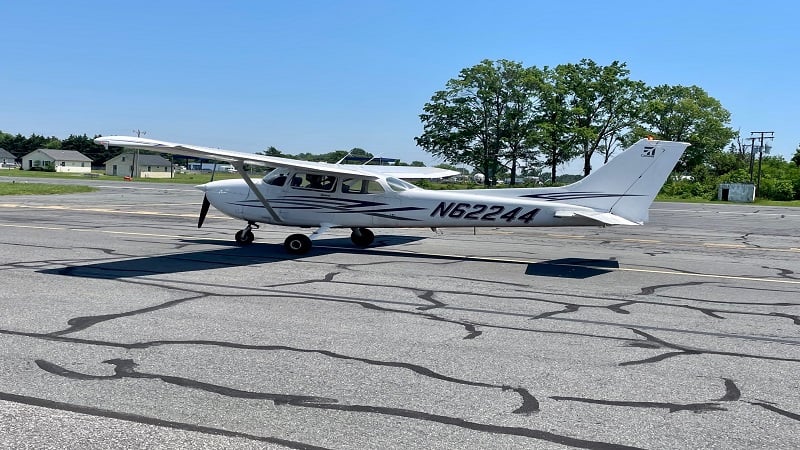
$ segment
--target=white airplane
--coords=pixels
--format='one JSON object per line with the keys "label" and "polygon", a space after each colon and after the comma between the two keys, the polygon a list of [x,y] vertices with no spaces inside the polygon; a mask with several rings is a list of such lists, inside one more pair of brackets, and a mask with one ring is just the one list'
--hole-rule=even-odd
{"label": "white airplane", "polygon": [[[312,246],[312,241],[331,228],[351,228],[351,241],[358,247],[367,247],[374,241],[374,234],[369,228],[425,227],[435,230],[440,227],[496,227],[642,225],[647,221],[649,207],[689,143],[642,139],[582,180],[562,187],[454,190],[424,190],[402,179],[439,178],[454,175],[458,172],[436,168],[332,164],[288,159],[125,136],[107,136],[94,139],[98,144],[190,156],[229,162],[241,175],[242,179],[214,181],[196,187],[206,193],[197,225],[201,227],[210,205],[231,217],[243,220],[248,224],[234,236],[237,243],[250,244],[259,223],[318,228],[311,235],[293,234],[285,238],[284,247],[291,254],[305,254]],[[245,164],[274,168],[262,178],[253,180],[245,169]]]}

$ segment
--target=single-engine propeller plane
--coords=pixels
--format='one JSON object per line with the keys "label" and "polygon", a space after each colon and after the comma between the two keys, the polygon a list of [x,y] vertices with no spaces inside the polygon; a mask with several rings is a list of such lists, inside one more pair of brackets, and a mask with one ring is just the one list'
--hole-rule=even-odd
{"label": "single-engine propeller plane", "polygon": [[[647,220],[649,206],[689,144],[678,142],[642,139],[578,182],[561,187],[454,190],[444,191],[424,190],[403,179],[440,178],[458,174],[450,170],[422,167],[331,164],[296,160],[124,136],[107,136],[94,139],[98,144],[189,156],[229,162],[243,179],[214,181],[198,186],[205,194],[198,223],[200,228],[211,205],[230,217],[245,220],[246,226],[235,234],[235,240],[242,245],[252,243],[258,223],[317,228],[311,235],[293,234],[286,238],[284,246],[289,253],[302,254],[310,250],[313,240],[332,228],[351,228],[351,241],[358,247],[368,247],[374,240],[373,228],[422,227],[435,229],[441,227],[478,227],[643,225]],[[252,179],[245,169],[245,164],[274,168],[261,179]]]}

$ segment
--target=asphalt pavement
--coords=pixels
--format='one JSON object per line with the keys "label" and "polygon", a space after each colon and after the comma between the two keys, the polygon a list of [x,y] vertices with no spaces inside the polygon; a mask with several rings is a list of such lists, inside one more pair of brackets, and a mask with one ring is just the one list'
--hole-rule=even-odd
{"label": "asphalt pavement", "polygon": [[377,229],[374,247],[354,249],[347,230],[331,230],[304,256],[288,256],[281,246],[286,235],[314,231],[262,225],[250,247],[235,246],[232,235],[244,224],[211,211],[202,229],[195,227],[203,193],[186,186],[80,180],[100,188],[89,195],[0,196],[0,446],[6,448],[433,448],[749,448],[792,449],[800,446],[800,209],[728,204],[654,203],[650,223],[642,227],[558,228]]}

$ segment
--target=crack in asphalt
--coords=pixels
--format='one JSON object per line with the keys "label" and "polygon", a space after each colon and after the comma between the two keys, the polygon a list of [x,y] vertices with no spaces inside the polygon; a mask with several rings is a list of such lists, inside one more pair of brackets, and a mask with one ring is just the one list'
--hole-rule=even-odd
{"label": "crack in asphalt", "polygon": [[218,436],[234,437],[283,446],[289,448],[301,450],[327,450],[326,448],[281,438],[265,436],[261,436],[218,428],[162,419],[158,418],[100,408],[86,406],[9,393],[0,392],[0,400],[55,410],[64,411],[93,416],[120,420],[142,424]]}
{"label": "crack in asphalt", "polygon": [[[598,449],[631,449],[636,447],[591,440],[575,438],[546,431],[520,427],[514,427],[481,423],[450,416],[409,409],[370,405],[350,404],[339,403],[336,399],[320,397],[255,392],[241,390],[181,377],[136,371],[136,363],[129,359],[112,359],[103,362],[115,366],[115,375],[89,375],[67,369],[44,360],[35,360],[37,366],[51,374],[75,380],[110,380],[128,378],[155,379],[177,386],[200,390],[229,397],[273,401],[276,405],[316,409],[375,414],[426,421],[489,433],[523,437],[566,445],[577,448]],[[539,404],[534,399],[526,398],[527,403],[535,402],[537,409]],[[528,409],[535,405],[529,404]]]}

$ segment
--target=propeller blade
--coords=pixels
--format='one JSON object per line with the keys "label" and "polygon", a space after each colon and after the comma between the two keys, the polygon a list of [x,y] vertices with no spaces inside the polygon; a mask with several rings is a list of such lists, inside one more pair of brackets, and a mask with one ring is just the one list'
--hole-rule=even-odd
{"label": "propeller blade", "polygon": [[209,209],[210,205],[210,203],[207,197],[208,196],[204,196],[203,202],[201,208],[200,215],[198,221],[198,228],[201,228],[203,224]]}

